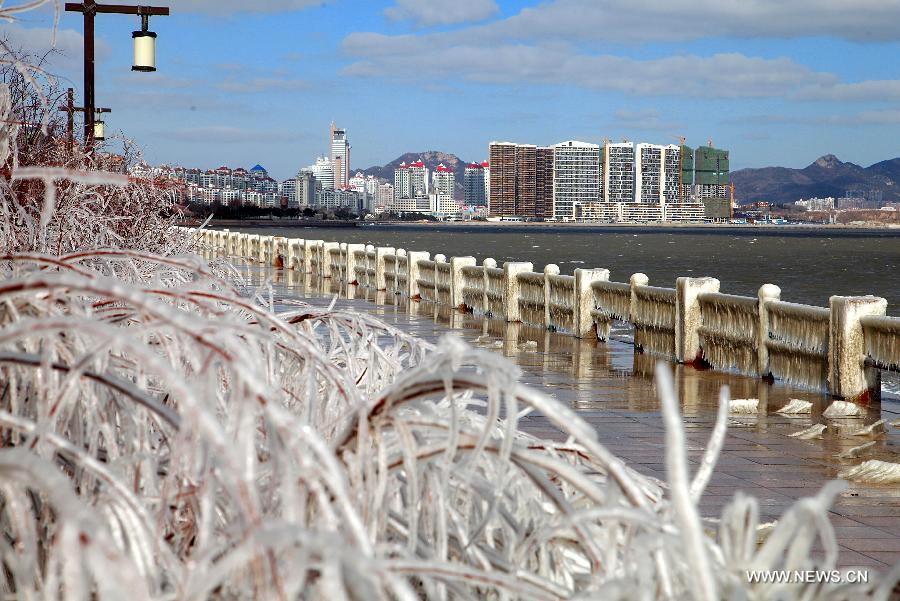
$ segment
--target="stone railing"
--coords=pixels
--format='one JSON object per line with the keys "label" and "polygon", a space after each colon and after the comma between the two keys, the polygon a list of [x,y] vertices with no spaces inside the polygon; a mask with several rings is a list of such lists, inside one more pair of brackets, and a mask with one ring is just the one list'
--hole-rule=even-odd
{"label": "stone railing", "polygon": [[606,269],[576,269],[572,275],[562,275],[552,263],[539,273],[527,262],[506,262],[500,268],[492,258],[479,265],[473,257],[452,257],[399,249],[204,230],[189,230],[206,248],[225,254],[405,296],[412,300],[425,300],[511,322],[522,322],[569,333],[580,338],[595,336],[607,341],[614,320],[632,326],[635,346],[644,352],[669,357],[683,363],[700,363],[722,370],[732,370],[747,375],[777,378],[831,392],[836,397],[864,400],[880,393],[880,370],[900,371],[900,318],[886,317],[886,300],[875,297],[831,297],[828,308],[781,301],[779,287],[767,283],[754,298],[721,293],[718,279],[678,277],[673,288],[651,286],[645,274],[633,274],[627,283],[610,281]]}

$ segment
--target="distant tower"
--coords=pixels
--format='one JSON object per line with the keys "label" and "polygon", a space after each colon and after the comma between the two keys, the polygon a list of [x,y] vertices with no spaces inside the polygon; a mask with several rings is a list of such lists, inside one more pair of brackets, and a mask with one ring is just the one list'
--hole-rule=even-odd
{"label": "distant tower", "polygon": [[330,136],[331,160],[334,170],[334,188],[344,188],[349,186],[350,174],[350,146],[347,137],[347,133],[345,129],[336,128],[336,123],[332,122],[330,128]]}

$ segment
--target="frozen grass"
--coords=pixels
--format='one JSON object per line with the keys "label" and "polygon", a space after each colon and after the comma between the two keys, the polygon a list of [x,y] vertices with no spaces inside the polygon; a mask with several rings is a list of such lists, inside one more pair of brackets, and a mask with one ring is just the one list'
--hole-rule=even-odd
{"label": "frozen grass", "polygon": [[[277,315],[271,289],[241,295],[246,286],[225,263],[207,264],[191,253],[194,242],[174,233],[155,186],[99,171],[100,160],[81,156],[62,169],[56,154],[22,164],[18,132],[3,129],[3,211],[0,266],[0,593],[6,598],[81,599],[629,599],[888,599],[898,572],[866,585],[749,584],[744,570],[834,568],[838,549],[826,510],[843,485],[830,483],[815,497],[798,502],[775,527],[758,524],[758,501],[739,494],[725,507],[715,533],[697,510],[725,437],[729,400],[723,391],[717,425],[696,474],[689,473],[684,432],[670,374],[661,366],[656,377],[667,430],[667,485],[639,475],[606,450],[592,427],[566,406],[518,383],[518,369],[501,357],[447,338],[435,348],[365,315],[295,304]],[[523,434],[518,421],[530,413],[541,414],[564,435],[558,443]],[[6,87],[0,86],[0,103],[6,117],[15,111]],[[811,559],[816,540],[825,556]]]}

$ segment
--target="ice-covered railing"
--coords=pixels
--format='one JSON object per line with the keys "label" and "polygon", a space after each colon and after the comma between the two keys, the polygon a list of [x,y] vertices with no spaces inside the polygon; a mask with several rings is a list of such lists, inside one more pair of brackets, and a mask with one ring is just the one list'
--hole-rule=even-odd
{"label": "ice-covered railing", "polygon": [[630,311],[630,320],[634,328],[634,344],[644,351],[659,355],[670,357],[674,355],[675,345],[676,305],[676,289],[650,286],[647,279],[631,286],[632,300]]}
{"label": "ice-covered railing", "polygon": [[576,307],[575,288],[575,276],[560,275],[558,268],[549,272],[545,270],[546,284],[546,317],[544,325],[554,330],[563,330],[569,332],[573,332]]}
{"label": "ice-covered railing", "polygon": [[437,303],[444,305],[452,305],[452,274],[450,262],[439,260],[435,260],[434,285],[434,298]]}
{"label": "ice-covered railing", "polygon": [[[546,320],[546,297],[545,293],[547,269],[551,269],[549,265],[543,273],[528,271],[517,274],[519,291],[518,300],[520,318],[522,322],[534,325],[543,326]],[[558,273],[558,267],[555,272]]]}
{"label": "ice-covered railing", "polygon": [[418,270],[417,286],[420,298],[424,300],[436,301],[435,276],[435,272],[436,264],[443,261],[445,259],[444,255],[437,254],[433,260],[419,260],[417,264]]}
{"label": "ice-covered railing", "polygon": [[735,369],[741,373],[755,375],[759,374],[758,352],[760,341],[759,299],[713,292],[698,295],[701,311],[701,323],[699,331],[700,342],[704,361],[719,369]]}
{"label": "ice-covered railing", "polygon": [[768,315],[768,330],[766,344],[768,355],[768,371],[775,377],[807,386],[822,387],[828,379],[828,357],[830,324],[831,314],[828,308],[818,307],[775,300],[770,300],[765,305]]}
{"label": "ice-covered railing", "polygon": [[773,376],[801,384],[830,390],[836,396],[853,398],[879,392],[879,369],[897,369],[896,321],[882,318],[887,304],[876,297],[832,297],[828,308],[781,302],[779,289],[769,283],[761,287],[756,298],[723,294],[714,278],[677,278],[675,289],[650,286],[645,274],[633,274],[628,283],[609,281],[609,271],[576,269],[574,275],[562,276],[554,265],[548,265],[542,274],[534,271],[532,263],[506,262],[501,269],[489,258],[480,268],[472,257],[430,257],[430,253],[354,244],[340,245],[319,240],[295,240],[206,230],[192,233],[201,243],[224,253],[241,255],[250,260],[279,264],[349,283],[459,308],[512,322],[520,321],[570,332],[577,337],[594,336],[607,340],[614,318],[634,325],[634,343],[641,349],[689,363],[703,361],[719,369],[732,369],[748,375]]}
{"label": "ice-covered railing", "polygon": [[486,313],[485,292],[485,269],[488,265],[495,266],[496,264],[493,259],[486,259],[482,266],[473,265],[462,267],[461,271],[462,281],[462,298],[464,306],[470,311],[480,314]]}
{"label": "ice-covered railing", "polygon": [[863,330],[865,342],[865,351],[868,359],[872,365],[881,369],[896,371],[900,371],[900,318],[875,315],[862,317],[860,320]]}

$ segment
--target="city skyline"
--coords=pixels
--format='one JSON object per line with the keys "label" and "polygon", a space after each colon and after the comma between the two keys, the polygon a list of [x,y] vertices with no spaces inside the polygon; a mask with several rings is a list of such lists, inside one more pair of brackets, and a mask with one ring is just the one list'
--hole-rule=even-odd
{"label": "city skyline", "polygon": [[[711,137],[717,146],[733,149],[734,169],[772,165],[802,167],[828,152],[864,166],[896,155],[900,114],[892,103],[900,96],[900,68],[890,60],[900,48],[893,24],[900,18],[900,3],[893,1],[856,5],[796,2],[784,7],[761,1],[744,2],[740,10],[723,3],[700,15],[692,2],[646,2],[625,11],[618,0],[557,0],[550,2],[464,0],[447,7],[421,2],[267,1],[264,14],[238,13],[239,3],[181,0],[168,18],[151,22],[159,37],[158,74],[122,74],[120,67],[128,62],[134,18],[120,17],[98,20],[98,102],[114,109],[107,122],[110,131],[122,129],[146,149],[148,162],[216,165],[261,163],[280,179],[292,175],[309,157],[330,152],[320,124],[334,121],[353,133],[352,171],[386,163],[404,153],[438,149],[471,161],[482,160],[488,143],[495,139],[527,140],[543,146],[570,139],[599,143],[605,138],[672,144],[683,134],[694,147]],[[62,14],[57,39],[63,55],[50,64],[64,84],[80,88],[81,16]],[[46,8],[4,28],[14,46],[34,48],[47,44],[53,14]]]}

